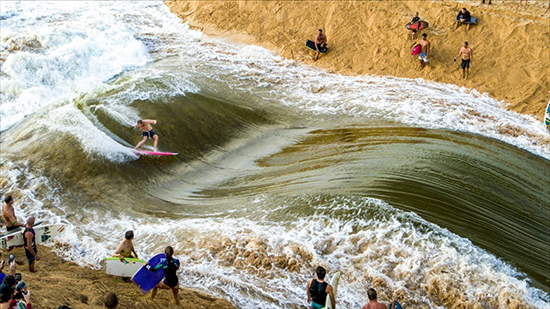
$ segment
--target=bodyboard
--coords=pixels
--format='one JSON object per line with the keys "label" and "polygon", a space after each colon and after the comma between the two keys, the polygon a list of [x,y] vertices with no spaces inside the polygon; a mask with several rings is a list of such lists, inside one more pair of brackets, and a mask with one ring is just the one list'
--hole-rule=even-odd
{"label": "bodyboard", "polygon": [[[307,47],[312,50],[317,52],[315,44],[313,41],[309,40],[307,40],[306,43],[306,47]],[[326,53],[328,50],[325,48],[321,48],[319,51],[321,53]]]}
{"label": "bodyboard", "polygon": [[[132,280],[139,288],[145,294],[155,287],[164,277],[164,272],[162,268],[156,271],[149,270],[144,264],[133,276]],[[148,265],[153,268],[157,265],[163,260],[166,259],[166,255],[163,253],[156,255],[147,261]]]}
{"label": "bodyboard", "polygon": [[410,30],[422,30],[428,28],[429,24],[428,22],[424,21],[420,20],[422,21],[413,22],[409,22],[406,26],[407,29]]}
{"label": "bodyboard", "polygon": [[549,126],[550,124],[550,99],[546,108],[545,117],[545,125]]}
{"label": "bodyboard", "polygon": [[103,259],[103,268],[107,274],[117,276],[128,277],[132,277],[146,262],[143,260],[131,258],[125,258],[125,262],[120,261],[120,259],[116,257],[107,257]]}
{"label": "bodyboard", "polygon": [[422,45],[418,44],[414,46],[411,52],[411,55],[418,55],[420,53],[421,49],[421,46]]}
{"label": "bodyboard", "polygon": [[[33,226],[35,233],[35,241],[37,245],[44,242],[59,235],[65,228],[65,224],[55,224],[53,225],[43,224]],[[23,237],[24,239],[23,229],[20,230],[11,232],[0,237],[0,249],[6,249],[12,247],[24,246]]]}
{"label": "bodyboard", "polygon": [[[338,272],[331,278],[330,285],[331,285],[333,289],[333,293],[336,300],[337,295],[337,293],[340,277],[340,272]],[[327,296],[325,308],[328,309],[333,309],[332,300],[331,302],[330,295],[327,294]]]}

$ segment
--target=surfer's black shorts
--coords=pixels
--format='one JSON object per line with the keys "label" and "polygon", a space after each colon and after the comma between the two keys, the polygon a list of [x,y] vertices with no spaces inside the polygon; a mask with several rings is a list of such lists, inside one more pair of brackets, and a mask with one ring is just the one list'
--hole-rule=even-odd
{"label": "surfer's black shorts", "polygon": [[176,276],[175,278],[170,280],[166,278],[164,278],[163,283],[167,286],[171,288],[173,288],[177,286],[178,284],[178,279]]}
{"label": "surfer's black shorts", "polygon": [[462,69],[469,68],[470,66],[470,59],[464,60],[466,59],[462,59],[462,61],[461,65]]}
{"label": "surfer's black shorts", "polygon": [[157,134],[154,130],[151,130],[147,132],[142,132],[142,137],[149,137],[147,138],[152,139],[154,135],[158,135]]}
{"label": "surfer's black shorts", "polygon": [[9,227],[6,227],[7,231],[9,232],[15,230],[17,230],[21,227],[17,226],[13,226]]}
{"label": "surfer's black shorts", "polygon": [[[34,262],[35,258],[29,250],[25,247],[25,252],[28,262],[29,266],[30,265]],[[36,254],[37,254],[37,251],[36,246],[33,246],[33,249]]]}

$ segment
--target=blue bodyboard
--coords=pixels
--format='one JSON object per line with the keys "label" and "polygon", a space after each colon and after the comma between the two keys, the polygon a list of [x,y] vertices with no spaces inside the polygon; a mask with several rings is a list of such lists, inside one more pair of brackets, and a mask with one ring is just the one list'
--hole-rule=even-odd
{"label": "blue bodyboard", "polygon": [[[306,43],[306,47],[307,47],[314,51],[317,51],[316,48],[315,43],[313,41],[309,40],[307,40]],[[323,48],[319,50],[320,53],[326,53],[327,51],[327,49],[325,48]]]}
{"label": "blue bodyboard", "polygon": [[[397,301],[396,300],[396,304],[395,308],[396,307],[395,309],[403,309],[399,302]],[[390,302],[389,306],[389,309],[392,309],[392,304]]]}
{"label": "blue bodyboard", "polygon": [[[163,268],[155,271],[149,270],[146,266],[142,266],[134,275],[131,280],[139,287],[141,291],[145,294],[155,287],[164,277],[164,273]],[[157,265],[163,260],[166,259],[166,255],[163,253],[156,255],[147,261],[148,265],[153,268]]]}

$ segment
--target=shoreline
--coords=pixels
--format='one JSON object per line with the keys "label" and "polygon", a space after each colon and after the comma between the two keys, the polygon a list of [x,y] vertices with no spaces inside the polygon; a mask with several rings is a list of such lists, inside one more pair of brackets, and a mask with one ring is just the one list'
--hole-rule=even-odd
{"label": "shoreline", "polygon": [[[431,2],[419,1],[393,2],[307,1],[195,1],[166,0],[165,5],[185,22],[208,35],[224,37],[247,44],[255,44],[277,52],[282,57],[344,75],[375,75],[417,79],[446,83],[477,90],[505,103],[506,109],[534,117],[543,122],[550,86],[550,49],[546,48],[549,36],[548,21],[550,14],[540,17],[545,7],[542,3],[529,4],[525,11],[515,12],[518,4],[495,0],[492,6],[484,5],[471,1],[465,3],[446,1]],[[412,17],[415,11],[419,12],[421,18],[431,24],[425,31],[432,45],[430,66],[420,71],[417,56],[410,56],[410,50],[419,39],[413,40],[404,26]],[[464,82],[461,78],[460,61],[453,61],[465,39],[475,49],[469,79]],[[330,51],[313,62],[313,52],[304,47],[305,40],[314,38],[319,27],[327,34]],[[453,26],[456,13],[463,6],[469,9],[473,17],[478,17],[478,24],[471,26],[468,31],[464,25],[455,30]]]}
{"label": "shoreline", "polygon": [[[31,294],[31,302],[34,308],[57,308],[61,305],[66,305],[73,309],[103,309],[103,298],[107,292],[113,292],[117,295],[119,302],[118,309],[151,309],[182,308],[175,305],[171,290],[159,290],[154,300],[150,300],[150,293],[144,294],[132,283],[126,283],[119,277],[107,275],[103,271],[81,266],[73,262],[66,261],[54,252],[58,250],[63,250],[63,245],[54,242],[53,248],[38,245],[38,250],[41,260],[36,262],[37,273],[29,273],[24,250],[21,246],[9,252],[3,251],[0,257],[3,260],[7,260],[10,253],[15,254],[16,268],[16,273],[21,273],[22,279],[27,285]],[[205,292],[185,287],[185,277],[180,283],[180,291],[179,295],[184,308],[197,309],[208,308],[219,309],[236,308],[229,301],[210,295]],[[6,265],[3,270],[5,274],[9,274],[9,268],[6,261]]]}

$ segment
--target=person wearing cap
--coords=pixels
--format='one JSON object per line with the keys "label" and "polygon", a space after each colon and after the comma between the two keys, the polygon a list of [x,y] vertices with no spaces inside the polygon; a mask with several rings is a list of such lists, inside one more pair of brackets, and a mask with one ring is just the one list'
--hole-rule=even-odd
{"label": "person wearing cap", "polygon": [[35,232],[33,228],[35,222],[35,218],[33,216],[27,217],[25,229],[23,233],[24,236],[23,239],[25,249],[25,253],[28,261],[29,267],[29,272],[36,272],[35,267],[35,262],[40,260],[40,257],[37,252],[35,237]]}
{"label": "person wearing cap", "polygon": [[8,232],[12,231],[17,230],[21,227],[25,226],[22,222],[18,222],[16,217],[15,215],[15,211],[13,206],[14,200],[12,196],[8,195],[4,198],[2,210],[3,217],[6,223],[6,228]]}

